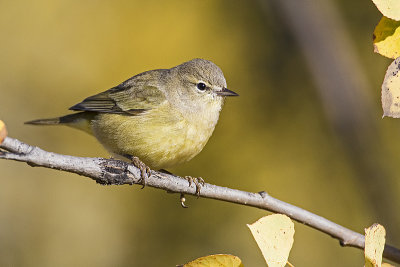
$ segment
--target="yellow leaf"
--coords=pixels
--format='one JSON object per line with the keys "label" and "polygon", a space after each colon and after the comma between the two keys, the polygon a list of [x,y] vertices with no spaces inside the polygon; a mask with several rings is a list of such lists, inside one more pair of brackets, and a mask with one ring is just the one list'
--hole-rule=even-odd
{"label": "yellow leaf", "polygon": [[396,267],[388,263],[382,263],[382,266],[380,267]]}
{"label": "yellow leaf", "polygon": [[365,267],[381,267],[382,261],[382,254],[384,249],[385,243],[385,237],[386,233],[385,228],[381,225],[377,224],[373,224],[373,225],[365,230]]}
{"label": "yellow leaf", "polygon": [[392,58],[396,58],[400,56],[400,21],[396,21],[383,16],[379,23],[375,28],[373,35],[374,51],[375,52],[387,57]]}
{"label": "yellow leaf", "polygon": [[400,1],[398,0],[372,0],[377,7],[380,12],[385,16],[395,20],[400,20]]}
{"label": "yellow leaf", "polygon": [[3,121],[1,119],[0,121],[0,144],[1,144],[7,135],[7,132],[6,127]]}
{"label": "yellow leaf", "polygon": [[383,117],[388,116],[388,117],[399,118],[400,116],[400,75],[399,71],[400,67],[400,57],[391,63],[387,70],[382,86],[382,100],[381,98],[383,111],[384,112]]}
{"label": "yellow leaf", "polygon": [[294,234],[294,225],[290,218],[285,215],[279,214],[274,214],[276,215],[265,216],[254,223],[248,226],[250,229],[269,267],[282,267],[286,265],[294,240],[293,238]]}
{"label": "yellow leaf", "polygon": [[240,259],[236,256],[225,254],[218,254],[216,255],[211,255],[199,258],[195,260],[183,265],[183,267],[243,267],[243,265]]}

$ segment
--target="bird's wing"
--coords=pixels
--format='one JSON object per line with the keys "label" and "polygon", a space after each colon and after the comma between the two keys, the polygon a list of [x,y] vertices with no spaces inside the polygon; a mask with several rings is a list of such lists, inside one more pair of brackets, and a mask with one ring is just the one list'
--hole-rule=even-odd
{"label": "bird's wing", "polygon": [[115,87],[101,93],[88,97],[81,102],[71,107],[70,110],[89,111],[104,113],[135,115],[139,114],[156,107],[167,100],[164,94],[160,89],[156,79],[154,79],[154,73],[147,72],[135,76]]}

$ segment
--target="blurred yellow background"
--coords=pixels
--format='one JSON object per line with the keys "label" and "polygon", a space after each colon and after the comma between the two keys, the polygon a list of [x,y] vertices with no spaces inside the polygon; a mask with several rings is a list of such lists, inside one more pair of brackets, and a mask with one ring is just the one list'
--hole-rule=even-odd
{"label": "blurred yellow background", "polygon": [[[124,0],[116,1],[16,0],[0,2],[0,117],[7,125],[10,136],[49,151],[77,156],[108,157],[104,149],[90,135],[64,127],[35,127],[23,125],[24,121],[67,114],[67,109],[89,96],[112,87],[138,73],[155,68],[169,68],[196,57],[212,60],[223,69],[229,89],[241,94],[239,98],[228,98],[213,136],[202,152],[190,162],[171,171],[179,175],[201,176],[209,183],[255,192],[265,190],[273,196],[311,211],[358,232],[376,222],[387,226],[389,243],[400,246],[399,221],[400,182],[399,178],[400,126],[398,119],[381,119],[380,88],[387,67],[391,61],[372,52],[372,33],[381,16],[371,1],[333,1],[339,11],[340,19],[356,52],[355,57],[367,79],[371,112],[365,119],[377,127],[373,135],[366,132],[364,140],[362,129],[353,129],[357,136],[365,141],[354,153],[343,134],[353,123],[341,128],[333,126],[302,51],[277,4],[270,1],[263,8],[260,1],[140,1]],[[102,186],[77,175],[41,168],[34,168],[22,163],[0,160],[0,266],[174,266],[208,254],[227,253],[240,256],[245,266],[265,266],[264,260],[246,225],[268,213],[257,209],[211,200],[187,198],[188,209],[181,209],[178,196],[147,187],[141,191],[139,186]],[[363,266],[363,252],[353,248],[341,248],[336,240],[296,222],[295,243],[289,259],[295,266]],[[363,179],[366,168],[376,171],[371,179]],[[357,161],[367,155],[368,160]]]}

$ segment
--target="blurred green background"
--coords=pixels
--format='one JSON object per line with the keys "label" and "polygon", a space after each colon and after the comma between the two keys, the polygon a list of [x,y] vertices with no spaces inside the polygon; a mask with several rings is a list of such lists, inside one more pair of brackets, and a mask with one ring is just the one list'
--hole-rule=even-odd
{"label": "blurred green background", "polygon": [[[202,176],[209,183],[255,192],[264,190],[282,200],[299,206],[361,233],[375,221],[386,226],[391,244],[400,246],[399,221],[400,186],[398,156],[400,151],[399,122],[393,119],[381,119],[380,88],[387,67],[391,61],[372,52],[372,33],[381,16],[371,1],[330,1],[339,14],[335,18],[354,50],[350,56],[358,63],[357,72],[363,73],[366,86],[350,87],[350,91],[361,88],[366,98],[356,98],[347,108],[356,108],[356,113],[349,112],[344,123],[332,115],[332,107],[342,110],[341,104],[324,97],[302,47],[293,33],[293,27],[279,1],[138,1],[77,1],[55,0],[21,1],[0,1],[0,117],[7,125],[10,136],[53,152],[78,156],[109,157],[104,149],[90,135],[64,127],[35,127],[23,125],[24,121],[67,114],[69,107],[89,96],[112,87],[140,72],[157,68],[168,68],[197,57],[211,60],[222,68],[230,89],[240,93],[240,98],[228,98],[213,136],[203,151],[188,164],[169,170],[180,175]],[[189,209],[182,209],[178,203],[179,196],[147,187],[141,191],[139,186],[102,186],[77,175],[41,168],[33,168],[21,163],[1,160],[0,168],[0,266],[174,266],[208,254],[227,253],[239,256],[246,266],[265,266],[264,260],[246,225],[268,213],[261,210],[217,201],[188,197]],[[295,242],[289,260],[296,266],[363,266],[363,252],[353,248],[341,248],[336,240],[296,222]],[[329,36],[323,40],[329,44],[335,39],[335,25],[313,24]],[[304,1],[315,6],[318,15],[319,1]],[[338,66],[347,66],[335,52]],[[332,76],[339,84],[344,81],[332,71]],[[353,70],[345,73],[352,79]],[[362,116],[353,116],[361,110]]]}

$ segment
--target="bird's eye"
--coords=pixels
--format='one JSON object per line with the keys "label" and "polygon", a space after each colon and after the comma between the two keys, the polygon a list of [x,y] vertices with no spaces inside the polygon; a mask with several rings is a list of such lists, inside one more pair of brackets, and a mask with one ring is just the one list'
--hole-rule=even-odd
{"label": "bird's eye", "polygon": [[204,91],[206,88],[207,87],[205,83],[201,82],[200,81],[197,85],[197,87],[199,90]]}

